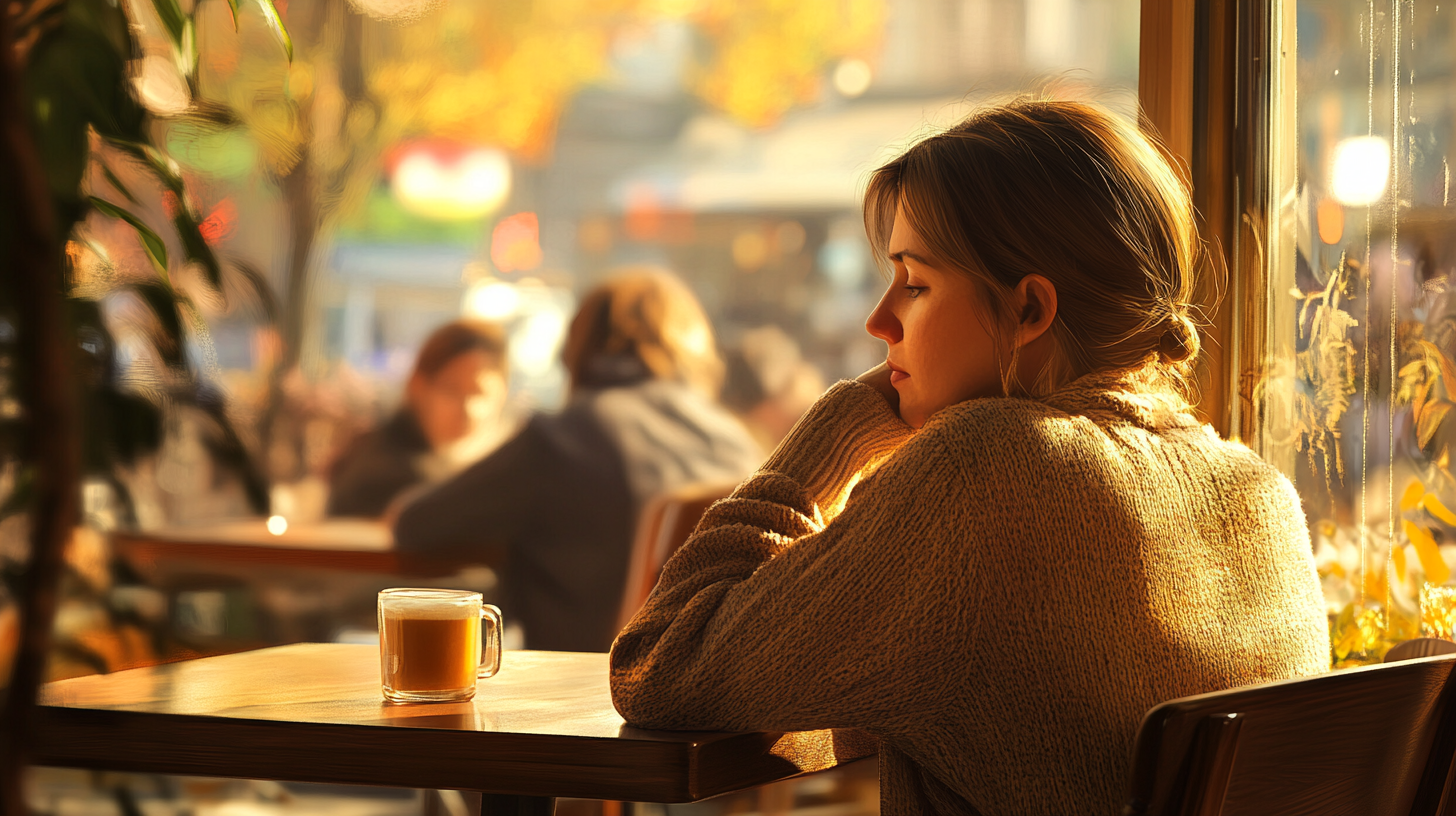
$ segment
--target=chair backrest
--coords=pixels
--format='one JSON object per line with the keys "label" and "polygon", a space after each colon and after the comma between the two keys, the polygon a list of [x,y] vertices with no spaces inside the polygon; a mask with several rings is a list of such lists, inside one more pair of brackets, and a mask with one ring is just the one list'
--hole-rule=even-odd
{"label": "chair backrest", "polygon": [[1149,711],[1137,736],[1131,794],[1124,816],[1456,816],[1456,654],[1361,668],[1172,700]]}
{"label": "chair backrest", "polygon": [[1383,662],[1388,663],[1411,659],[1456,653],[1456,642],[1443,639],[1426,637],[1404,641],[1391,648],[1384,657]]}
{"label": "chair backrest", "polygon": [[618,631],[626,625],[647,600],[667,560],[691,535],[704,512],[715,502],[728,496],[736,484],[696,484],[656,496],[646,504],[640,516],[633,544],[618,622]]}

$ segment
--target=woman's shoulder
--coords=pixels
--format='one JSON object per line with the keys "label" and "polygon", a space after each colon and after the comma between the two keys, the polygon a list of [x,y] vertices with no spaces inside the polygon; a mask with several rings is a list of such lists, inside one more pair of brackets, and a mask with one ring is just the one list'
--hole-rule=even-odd
{"label": "woman's shoulder", "polygon": [[1071,457],[1098,457],[1107,455],[1111,448],[1129,444],[1185,445],[1198,448],[1210,455],[1233,458],[1257,467],[1269,467],[1243,445],[1221,439],[1210,427],[1198,421],[1186,407],[1176,410],[1148,409],[1148,402],[1135,396],[1119,395],[1090,407],[1059,404],[1055,401],[1010,397],[979,398],[952,405],[935,414],[915,436],[921,446],[985,452],[988,457],[1013,452],[1021,459],[1038,452],[1053,460]]}
{"label": "woman's shoulder", "polygon": [[[1149,401],[1124,394],[1086,408],[1039,400],[1012,398],[975,399],[951,406],[934,415],[914,438],[919,455],[948,456],[989,469],[1014,468],[1025,473],[1100,470],[1101,464],[1117,459],[1130,466],[1133,462],[1176,461],[1233,487],[1266,489],[1293,495],[1293,488],[1280,472],[1242,443],[1222,439],[1210,426],[1197,420],[1184,403],[1181,411],[1148,410]],[[1166,453],[1175,448],[1184,451],[1174,457]]]}
{"label": "woman's shoulder", "polygon": [[995,448],[1010,446],[1021,448],[1029,442],[1046,439],[1057,432],[1056,426],[1074,418],[1064,412],[1035,400],[1003,397],[973,399],[949,406],[932,416],[915,436],[915,441],[925,444],[966,446],[973,445]]}

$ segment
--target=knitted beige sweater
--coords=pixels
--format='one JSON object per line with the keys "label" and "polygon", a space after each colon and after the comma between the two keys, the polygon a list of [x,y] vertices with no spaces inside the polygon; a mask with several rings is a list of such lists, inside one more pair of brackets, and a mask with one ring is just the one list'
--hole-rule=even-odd
{"label": "knitted beige sweater", "polygon": [[653,596],[612,647],[611,682],[616,707],[631,724],[658,728],[800,730],[842,727],[863,729],[879,737],[883,814],[1117,814],[1124,801],[1136,728],[1147,710],[1166,699],[1329,669],[1325,614],[1299,500],[1288,481],[1242,446],[1220,440],[1191,416],[1183,402],[1128,375],[1086,377],[1043,400],[982,399],[951,406],[913,433],[866,384],[842,382],[822,397],[758,473],[706,514],[693,537],[668,564]]}

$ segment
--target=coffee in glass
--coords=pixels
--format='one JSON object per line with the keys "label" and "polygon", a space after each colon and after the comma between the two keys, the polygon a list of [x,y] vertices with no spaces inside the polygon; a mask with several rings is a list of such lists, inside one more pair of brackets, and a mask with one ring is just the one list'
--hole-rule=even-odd
{"label": "coffee in glass", "polygon": [[384,698],[393,702],[439,702],[472,700],[477,679],[493,676],[500,666],[502,622],[500,609],[482,602],[481,593],[461,590],[396,588],[380,591],[378,602],[382,686]]}

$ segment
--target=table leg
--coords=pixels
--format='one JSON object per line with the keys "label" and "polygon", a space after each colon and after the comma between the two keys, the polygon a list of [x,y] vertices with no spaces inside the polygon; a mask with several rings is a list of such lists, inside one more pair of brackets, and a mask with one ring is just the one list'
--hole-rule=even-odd
{"label": "table leg", "polygon": [[551,797],[536,797],[485,793],[481,795],[481,816],[553,816],[555,809],[555,799]]}

